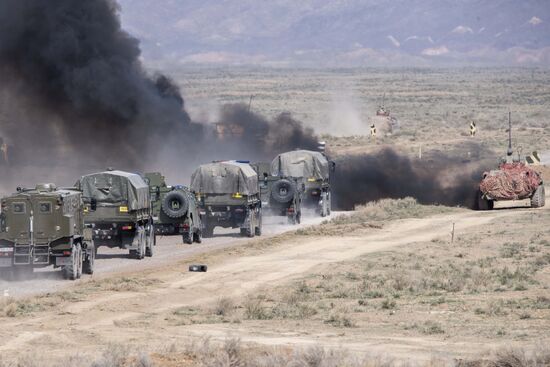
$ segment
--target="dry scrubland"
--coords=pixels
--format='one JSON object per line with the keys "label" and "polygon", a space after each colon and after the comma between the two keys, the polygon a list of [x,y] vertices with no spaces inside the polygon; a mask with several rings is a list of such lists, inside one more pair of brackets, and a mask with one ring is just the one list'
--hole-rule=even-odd
{"label": "dry scrubland", "polygon": [[474,141],[480,142],[484,148],[503,154],[506,144],[507,111],[512,110],[518,146],[523,148],[524,153],[537,149],[548,149],[550,142],[550,70],[535,69],[385,69],[303,70],[245,69],[224,69],[172,70],[171,74],[182,87],[189,111],[200,120],[216,121],[216,106],[225,103],[248,103],[250,95],[254,95],[252,109],[270,118],[283,111],[290,111],[308,126],[312,127],[328,141],[334,153],[356,152],[372,149],[373,145],[367,136],[369,132],[368,121],[375,113],[384,93],[386,93],[386,105],[401,122],[402,130],[392,137],[379,137],[376,143],[393,145],[407,152],[416,154],[420,145],[426,151],[437,149],[467,155],[465,143],[472,140],[468,138],[468,125],[473,118],[478,124],[478,136]]}
{"label": "dry scrubland", "polygon": [[[4,299],[0,305],[0,322],[21,324],[28,334],[36,323],[38,333],[63,326],[53,326],[40,317],[50,317],[71,329],[83,323],[79,309],[96,300],[110,300],[93,309],[100,325],[88,330],[63,333],[63,338],[90,336],[97,347],[59,355],[58,348],[45,359],[41,353],[0,354],[0,366],[128,366],[267,366],[392,366],[396,365],[521,367],[550,366],[550,210],[519,209],[477,213],[457,208],[418,205],[413,198],[386,200],[361,206],[352,215],[340,216],[323,224],[272,237],[254,240],[238,248],[222,250],[189,260],[208,263],[212,270],[247,256],[251,258],[282,254],[296,244],[330,242],[330,248],[348,250],[349,241],[378,238],[382,245],[394,237],[413,235],[415,228],[427,228],[429,240],[419,240],[335,262],[329,258],[320,265],[254,287],[243,293],[201,294],[205,302],[181,302],[176,296],[199,288],[171,288],[171,282],[185,281],[190,275],[181,271],[182,262],[171,268],[88,281],[64,291],[25,299]],[[222,71],[201,69],[170,72],[181,85],[193,117],[216,122],[215,109],[221,103],[247,102],[254,93],[253,110],[270,117],[288,110],[324,136],[333,154],[364,153],[388,145],[415,156],[420,146],[428,157],[443,152],[460,157],[481,158],[505,151],[505,129],[507,109],[513,112],[517,140],[524,152],[550,149],[550,71],[510,69],[418,70],[265,70],[235,69]],[[403,125],[400,132],[390,137],[379,137],[375,143],[368,138],[368,118],[373,115],[384,91],[387,105]],[[453,242],[448,228],[430,228],[444,222],[446,226],[456,217],[469,227],[457,226]],[[109,321],[108,312],[121,313],[129,306],[137,314]],[[480,132],[474,140],[467,136],[469,120],[476,119]],[[110,343],[110,332],[130,342]],[[162,307],[146,308],[156,298]],[[156,333],[149,342],[143,339],[152,331]],[[227,277],[246,276],[236,270]],[[471,141],[478,142],[481,148],[473,148]],[[299,252],[294,263],[300,266]]]}
{"label": "dry scrubland", "polygon": [[[550,229],[540,224],[550,222],[550,210],[520,210],[516,213],[504,215],[486,225],[463,230],[458,226],[453,243],[450,234],[432,240],[365,255],[348,261],[326,265],[277,286],[265,285],[239,297],[220,296],[207,304],[175,307],[144,320],[114,321],[117,328],[137,332],[152,327],[168,330],[172,327],[202,327],[206,335],[217,327],[244,330],[249,334],[293,335],[300,336],[330,335],[342,341],[343,348],[326,348],[321,345],[272,347],[262,344],[243,342],[229,333],[223,339],[193,338],[183,342],[166,342],[162,348],[150,349],[145,345],[107,345],[102,355],[77,354],[52,362],[52,366],[88,365],[97,367],[118,366],[384,366],[402,365],[439,366],[542,366],[550,364],[548,331],[550,327]],[[467,210],[417,204],[413,198],[385,200],[360,207],[353,215],[340,216],[317,227],[300,230],[265,240],[258,239],[240,249],[228,250],[211,256],[208,261],[214,267],[232,257],[251,256],[273,251],[283,244],[319,237],[333,238],[335,247],[344,233],[348,237],[359,237],[379,231],[396,221],[464,214]],[[146,275],[91,281],[79,289],[16,301],[4,302],[0,308],[0,316],[7,320],[20,318],[22,323],[52,309],[62,310],[69,305],[116,292],[146,293],[164,285],[162,280]],[[414,361],[415,350],[395,356],[394,348],[407,339],[421,343],[427,352],[432,344],[438,348],[431,358]],[[387,346],[384,353],[376,352],[349,350],[345,347],[366,338]],[[0,366],[44,366],[44,360],[30,353],[12,364],[6,362]]]}

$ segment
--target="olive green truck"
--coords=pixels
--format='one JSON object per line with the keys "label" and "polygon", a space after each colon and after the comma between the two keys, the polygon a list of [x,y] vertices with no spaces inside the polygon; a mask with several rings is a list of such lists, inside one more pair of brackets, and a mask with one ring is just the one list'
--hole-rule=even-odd
{"label": "olive green truck", "polygon": [[84,206],[82,193],[76,189],[57,189],[54,184],[41,184],[32,189],[18,188],[17,192],[1,199],[0,230],[0,270],[11,275],[23,273],[32,273],[34,268],[50,266],[61,267],[64,277],[73,280],[81,277],[82,273],[92,274],[94,270],[95,250],[91,229],[84,224]]}
{"label": "olive green truck", "polygon": [[114,170],[106,171],[83,176],[77,181],[76,186],[83,194],[83,199],[86,205],[84,219],[85,223],[92,227],[94,241],[96,248],[103,246],[111,248],[120,248],[128,251],[131,258],[142,259],[146,256],[152,256],[156,242],[152,213],[149,186],[141,176],[137,174]]}

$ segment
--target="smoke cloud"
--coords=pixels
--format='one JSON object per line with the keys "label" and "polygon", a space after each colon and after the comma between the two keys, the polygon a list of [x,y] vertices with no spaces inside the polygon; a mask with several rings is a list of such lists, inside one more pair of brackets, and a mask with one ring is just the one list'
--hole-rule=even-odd
{"label": "smoke cloud", "polygon": [[477,188],[481,175],[491,164],[486,160],[471,163],[465,162],[458,158],[446,156],[442,154],[429,159],[423,160],[412,159],[388,148],[376,153],[341,157],[336,160],[337,167],[332,182],[333,197],[336,207],[341,210],[351,210],[357,205],[385,198],[403,198],[408,196],[416,198],[421,204],[435,204],[475,208]]}
{"label": "smoke cloud", "polygon": [[[270,120],[250,110],[245,104],[223,105],[217,125],[193,123],[185,109],[185,102],[177,86],[165,74],[149,75],[140,62],[139,41],[122,30],[116,3],[111,0],[26,0],[3,0],[0,4],[0,135],[11,145],[10,160],[13,170],[1,172],[0,184],[14,186],[25,180],[30,184],[47,180],[63,184],[72,183],[79,175],[111,165],[122,169],[145,170],[161,170],[170,178],[184,179],[170,172],[182,172],[187,175],[199,164],[216,159],[249,159],[253,161],[270,160],[279,153],[295,149],[316,149],[317,138],[312,130],[305,127],[288,113],[283,113]],[[476,174],[454,176],[451,183],[443,181],[440,173],[451,166],[459,170],[460,165],[451,159],[443,158],[430,163],[413,161],[390,150],[375,154],[340,158],[333,184],[334,198],[339,209],[352,209],[355,205],[382,198],[412,196],[424,203],[437,203],[449,205],[469,205]]]}
{"label": "smoke cloud", "polygon": [[[29,115],[28,119],[17,118],[13,122],[25,138],[13,142],[16,149],[28,145],[43,147],[53,156],[63,148],[97,161],[119,163],[123,160],[125,166],[135,168],[151,153],[151,147],[171,136],[182,138],[181,145],[196,141],[192,134],[200,132],[200,126],[193,126],[184,108],[184,102],[177,87],[164,75],[149,76],[144,70],[139,60],[140,52],[137,40],[122,30],[117,14],[116,2],[105,0],[77,1],[68,0],[34,1],[5,0],[0,3],[0,71],[4,89],[26,98],[15,107]],[[64,148],[49,139],[55,137],[62,138]]]}

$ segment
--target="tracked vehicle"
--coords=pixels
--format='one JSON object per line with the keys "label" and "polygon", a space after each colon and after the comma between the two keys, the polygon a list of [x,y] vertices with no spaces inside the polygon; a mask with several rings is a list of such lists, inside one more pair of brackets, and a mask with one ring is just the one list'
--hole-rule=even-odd
{"label": "tracked vehicle", "polygon": [[183,242],[189,244],[202,242],[201,225],[201,221],[195,196],[187,187],[179,185],[177,186],[168,186],[164,177],[159,172],[145,173],[145,180],[149,185],[150,191],[155,232],[158,235],[182,235]]}
{"label": "tracked vehicle", "polygon": [[331,214],[331,189],[330,178],[331,174],[335,169],[335,163],[327,159],[322,153],[313,151],[303,150],[298,150],[280,154],[271,162],[271,176],[288,177],[298,180],[303,180],[304,190],[302,203],[302,207],[310,208],[314,209],[323,217]]}
{"label": "tracked vehicle", "polygon": [[42,184],[33,189],[18,188],[17,192],[2,199],[1,204],[2,212],[0,216],[0,270],[21,273],[32,273],[34,268],[50,266],[61,267],[64,277],[73,280],[81,277],[82,273],[92,274],[94,270],[95,250],[91,229],[86,227],[84,223],[84,206],[81,192],[73,188],[69,189],[57,189],[54,184]]}
{"label": "tracked vehicle", "polygon": [[91,226],[93,231],[93,237],[96,248],[103,246],[128,250],[131,258],[142,259],[146,256],[152,257],[156,240],[152,215],[149,187],[140,175],[122,171],[108,170],[108,171],[82,176],[76,183],[77,188],[83,192],[84,203],[86,203],[84,221]]}
{"label": "tracked vehicle", "polygon": [[488,210],[493,209],[495,202],[503,201],[530,200],[530,206],[534,208],[545,206],[545,192],[543,180],[540,174],[522,160],[519,154],[516,158],[513,157],[511,115],[509,112],[508,144],[507,155],[501,162],[498,169],[484,172],[479,186],[478,197],[478,210]]}
{"label": "tracked vehicle", "polygon": [[303,178],[296,178],[288,176],[272,175],[270,162],[260,162],[252,165],[257,173],[260,187],[260,193],[262,204],[263,215],[286,216],[289,224],[300,224],[302,214],[301,209],[303,196],[305,191],[305,183]]}
{"label": "tracked vehicle", "polygon": [[201,165],[192,175],[190,187],[197,197],[202,221],[202,233],[204,237],[211,237],[215,227],[232,228],[239,228],[241,235],[251,237],[262,234],[262,211],[257,174],[248,162],[238,161],[223,161]]}

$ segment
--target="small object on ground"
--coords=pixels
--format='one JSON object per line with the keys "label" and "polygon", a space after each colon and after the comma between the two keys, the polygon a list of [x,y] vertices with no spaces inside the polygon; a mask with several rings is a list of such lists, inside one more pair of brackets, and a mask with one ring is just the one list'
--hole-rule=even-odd
{"label": "small object on ground", "polygon": [[189,266],[189,272],[207,272],[207,265],[194,264]]}

